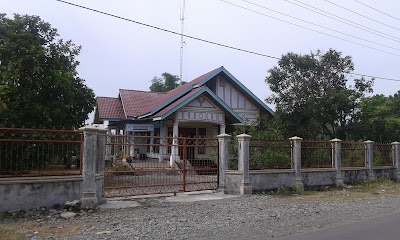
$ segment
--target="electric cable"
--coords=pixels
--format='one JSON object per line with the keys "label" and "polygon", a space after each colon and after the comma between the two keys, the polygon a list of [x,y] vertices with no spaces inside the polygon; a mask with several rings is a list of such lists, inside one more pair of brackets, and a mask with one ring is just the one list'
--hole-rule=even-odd
{"label": "electric cable", "polygon": [[400,18],[395,17],[380,10],[366,4],[358,0],[353,0],[356,1],[358,3],[367,7],[374,10],[387,16],[397,20],[400,21]]}
{"label": "electric cable", "polygon": [[328,0],[322,0],[329,3],[333,5],[338,7],[355,14],[357,15],[365,18],[380,24],[396,30],[399,31],[400,31],[400,29],[384,23],[380,21],[374,19],[359,13],[347,8],[335,3]]}
{"label": "electric cable", "polygon": [[[296,6],[300,7],[318,14],[334,20],[345,24],[353,27],[370,33],[379,36],[393,41],[400,42],[400,38],[383,32],[377,30],[363,25],[350,20],[331,13],[313,6],[298,0],[283,0],[285,1]],[[291,2],[294,1],[296,2]]]}
{"label": "electric cable", "polygon": [[[87,7],[72,3],[62,0],[54,0],[56,1],[73,6],[80,8],[98,13],[112,17],[118,18],[118,19],[134,23],[162,31],[180,36],[181,34],[180,33],[154,26],[149,24],[143,23],[133,20],[108,13],[98,10]],[[186,37],[196,40],[219,46],[251,54],[264,57],[280,60],[282,58],[269,55],[256,52],[247,50],[234,47],[207,40],[187,35],[183,35]],[[351,72],[343,72],[349,74],[350,74],[378,79],[392,81],[399,81],[400,83],[400,79],[382,77],[363,74],[359,73]]]}

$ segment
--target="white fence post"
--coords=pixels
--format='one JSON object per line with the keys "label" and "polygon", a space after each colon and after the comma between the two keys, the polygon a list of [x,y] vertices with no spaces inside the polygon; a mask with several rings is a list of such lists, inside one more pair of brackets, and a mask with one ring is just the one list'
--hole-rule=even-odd
{"label": "white fence post", "polygon": [[223,134],[218,135],[219,149],[219,161],[218,165],[219,171],[219,182],[218,191],[225,193],[226,193],[226,180],[225,171],[228,170],[229,158],[229,144],[231,136],[227,134],[223,133]]}
{"label": "white fence post", "polygon": [[393,159],[394,165],[396,169],[395,171],[395,175],[394,177],[397,182],[400,183],[400,142],[393,142],[391,143],[392,147],[393,155]]}
{"label": "white fence post", "polygon": [[301,170],[301,143],[303,139],[299,137],[296,136],[288,139],[291,140],[292,144],[292,161],[294,166],[295,172],[295,177],[294,188],[295,190],[300,192],[304,191],[304,185],[302,181]]}
{"label": "white fence post", "polygon": [[333,146],[332,153],[334,164],[336,171],[336,186],[338,187],[342,187],[343,185],[343,181],[341,171],[341,144],[342,140],[338,139],[335,138],[335,139],[330,140]]}
{"label": "white fence post", "polygon": [[366,165],[368,168],[368,180],[370,181],[374,181],[375,179],[375,175],[373,169],[373,150],[374,142],[369,140],[365,141],[364,140],[365,148],[365,157]]}
{"label": "white fence post", "polygon": [[252,194],[252,187],[250,183],[249,172],[249,151],[250,149],[249,144],[251,136],[246,134],[242,134],[237,136],[238,144],[238,153],[239,169],[242,173],[242,177],[240,189],[240,194],[243,195],[248,195]]}

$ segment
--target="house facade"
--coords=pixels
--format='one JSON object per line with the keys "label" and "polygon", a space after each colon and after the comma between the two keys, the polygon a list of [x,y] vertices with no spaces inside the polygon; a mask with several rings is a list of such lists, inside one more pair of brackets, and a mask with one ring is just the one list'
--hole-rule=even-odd
{"label": "house facade", "polygon": [[[118,98],[97,97],[94,123],[103,125],[108,129],[110,134],[132,136],[130,142],[136,136],[155,136],[176,138],[180,137],[197,138],[214,138],[219,134],[231,132],[234,125],[243,124],[249,124],[262,118],[271,118],[275,113],[222,66],[201,76],[177,88],[165,93],[159,93],[120,89]],[[138,150],[149,158],[156,158],[161,161],[167,159],[173,162],[179,162],[180,158],[178,148],[173,146],[169,148],[138,147]],[[210,153],[203,151],[194,151],[194,157],[207,157]],[[137,138],[134,142],[140,145],[142,138]],[[128,154],[133,155],[135,150],[129,148]],[[174,140],[174,145],[178,144]]]}

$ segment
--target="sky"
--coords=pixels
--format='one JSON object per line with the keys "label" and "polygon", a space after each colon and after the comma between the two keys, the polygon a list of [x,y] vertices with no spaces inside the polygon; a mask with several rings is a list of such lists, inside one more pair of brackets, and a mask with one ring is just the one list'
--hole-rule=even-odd
{"label": "sky", "polygon": [[[319,50],[326,51],[331,48],[341,52],[345,55],[352,56],[356,73],[396,79],[400,78],[400,1],[392,0],[287,0],[185,0],[184,23],[184,34],[255,52],[280,57],[289,52],[304,54]],[[82,52],[77,58],[80,63],[78,70],[79,74],[94,91],[97,96],[118,97],[118,89],[130,89],[148,91],[154,76],[159,76],[164,72],[180,75],[180,36],[172,34],[65,4],[54,0],[0,0],[0,11],[11,17],[13,13],[33,15],[37,15],[57,28],[61,38],[82,46]],[[184,53],[183,81],[190,81],[197,77],[218,67],[223,66],[257,96],[263,100],[272,94],[265,81],[269,69],[277,65],[278,60],[233,50],[185,38]],[[180,18],[183,0],[121,0],[117,1],[99,0],[66,0],[74,3],[129,19],[174,31],[181,32]],[[334,20],[300,7],[291,3],[303,3],[336,15],[346,22],[361,25],[378,34],[373,34]],[[374,94],[392,95],[400,89],[400,82],[375,79]],[[360,1],[385,13],[378,12],[359,3]],[[392,18],[386,13],[399,19]]]}

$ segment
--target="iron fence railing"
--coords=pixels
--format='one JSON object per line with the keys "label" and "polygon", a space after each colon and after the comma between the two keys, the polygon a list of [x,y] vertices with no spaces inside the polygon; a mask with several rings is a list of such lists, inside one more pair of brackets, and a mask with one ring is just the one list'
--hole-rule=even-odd
{"label": "iron fence railing", "polygon": [[73,175],[81,174],[81,160],[82,159],[83,135],[81,132],[77,131],[33,129],[9,128],[0,128],[0,177],[35,176]]}
{"label": "iron fence railing", "polygon": [[391,144],[383,143],[375,143],[373,147],[373,159],[374,157],[373,164],[375,166],[394,166],[394,160],[392,148],[393,148]]}
{"label": "iron fence railing", "polygon": [[341,162],[342,167],[366,167],[366,151],[365,144],[361,142],[342,142],[341,147],[341,158],[342,164]]}
{"label": "iron fence railing", "polygon": [[291,142],[288,140],[282,140],[260,139],[250,139],[250,169],[288,169],[292,168],[292,153]]}
{"label": "iron fence railing", "polygon": [[301,145],[301,168],[333,168],[334,166],[332,155],[332,146],[331,142],[327,141],[303,141]]}

